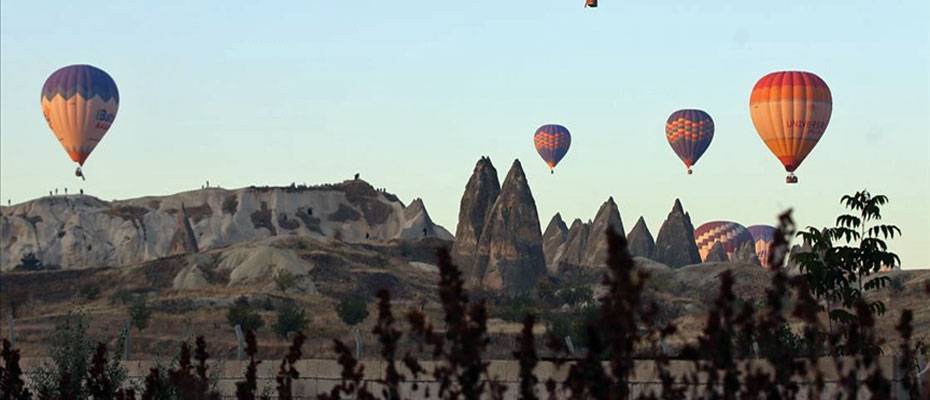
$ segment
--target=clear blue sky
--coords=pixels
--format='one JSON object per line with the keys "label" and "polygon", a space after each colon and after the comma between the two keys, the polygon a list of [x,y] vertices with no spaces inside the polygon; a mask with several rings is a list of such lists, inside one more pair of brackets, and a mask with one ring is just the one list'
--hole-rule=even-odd
{"label": "clear blue sky", "polygon": [[[841,210],[839,196],[863,188],[891,196],[885,217],[900,225],[905,235],[892,243],[906,267],[930,267],[930,2],[925,0],[709,1],[602,0],[600,9],[582,9],[583,0],[386,1],[382,0],[268,2],[2,1],[0,20],[0,198],[21,202],[65,186],[109,199],[196,189],[207,179],[229,188],[249,185],[334,182],[356,173],[408,201],[422,196],[433,218],[453,231],[464,183],[480,155],[490,155],[503,179],[514,157],[523,161],[544,225],[557,210],[567,218],[590,218],[610,194],[617,198],[627,230],[643,214],[654,234],[678,196],[696,224],[723,218],[747,224],[773,223],[776,213],[793,205],[799,225],[828,225]],[[754,132],[747,107],[754,82],[768,72],[785,69],[810,70],[821,76],[833,90],[834,113],[824,138],[798,171],[800,185],[785,186],[783,169]],[[75,181],[72,164],[46,126],[39,107],[39,92],[46,77],[60,66],[87,62],[108,71],[119,85],[121,104],[114,126],[86,164],[87,183]],[[669,112],[688,106],[707,110],[716,121],[715,139],[690,178],[665,141],[663,127]],[[562,123],[573,132],[573,146],[552,177],[531,146],[534,129],[544,123]]]}

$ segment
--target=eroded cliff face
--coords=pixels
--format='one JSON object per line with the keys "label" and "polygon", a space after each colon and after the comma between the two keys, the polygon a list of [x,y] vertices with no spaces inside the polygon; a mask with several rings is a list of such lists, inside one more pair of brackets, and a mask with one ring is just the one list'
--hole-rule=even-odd
{"label": "eroded cliff face", "polygon": [[558,255],[558,251],[567,240],[569,230],[559,213],[556,213],[552,218],[543,234],[543,250],[546,261],[546,265],[549,272],[555,272],[554,267],[557,265],[553,262]]}
{"label": "eroded cliff face", "polygon": [[627,237],[628,239],[630,253],[635,257],[643,257],[652,259],[655,255],[655,241],[647,226],[643,217],[640,217]]}
{"label": "eroded cliff face", "polygon": [[179,193],[171,195],[107,202],[88,195],[78,195],[46,197],[0,209],[0,268],[7,270],[14,268],[26,253],[35,253],[44,264],[68,269],[107,266],[124,266],[183,252],[187,253],[223,247],[238,243],[259,240],[273,236],[292,235],[339,239],[352,242],[377,241],[422,237],[425,228],[428,236],[451,240],[452,234],[431,221],[422,202],[406,207],[394,195],[376,190],[364,181],[356,180],[338,184],[308,187],[254,187],[231,190],[212,188]]}

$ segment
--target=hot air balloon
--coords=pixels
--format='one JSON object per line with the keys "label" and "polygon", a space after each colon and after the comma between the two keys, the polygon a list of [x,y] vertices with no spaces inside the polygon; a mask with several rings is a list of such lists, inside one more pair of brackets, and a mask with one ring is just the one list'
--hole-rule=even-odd
{"label": "hot air balloon", "polygon": [[588,8],[588,7],[592,8],[596,8],[598,5],[598,0],[586,0],[585,3],[585,7]]}
{"label": "hot air balloon", "polygon": [[693,109],[686,109],[673,112],[668,118],[665,130],[667,140],[673,149],[686,166],[688,175],[692,173],[691,168],[708,148],[713,138],[714,130],[714,124],[712,118],[705,111]]}
{"label": "hot air balloon", "polygon": [[554,168],[566,154],[571,144],[571,136],[567,128],[563,126],[555,124],[548,124],[542,126],[536,130],[534,137],[534,143],[536,150],[549,167],[551,172],[554,173]]}
{"label": "hot air balloon", "polygon": [[91,153],[109,129],[115,118],[119,101],[119,95],[115,82],[105,71],[89,65],[71,65],[62,68],[51,74],[42,88],[41,99],[42,112],[51,130],[72,160],[79,164],[75,174],[83,178],[81,168]]}
{"label": "hot air balloon", "polygon": [[829,88],[821,78],[811,72],[782,71],[768,74],[758,81],[752,91],[750,101],[750,108],[753,124],[763,141],[784,166],[788,174],[786,183],[797,183],[797,177],[793,174],[821,138],[829,122],[832,110],[832,97]]}
{"label": "hot air balloon", "polygon": [[756,254],[759,259],[762,266],[768,269],[769,265],[768,262],[769,260],[770,252],[776,230],[774,227],[766,225],[754,225],[747,228],[753,239]]}
{"label": "hot air balloon", "polygon": [[720,242],[727,254],[727,258],[732,258],[733,254],[745,243],[752,243],[752,237],[745,227],[735,222],[723,221],[712,221],[699,226],[694,232],[694,237],[702,260],[706,259],[708,254],[716,243]]}

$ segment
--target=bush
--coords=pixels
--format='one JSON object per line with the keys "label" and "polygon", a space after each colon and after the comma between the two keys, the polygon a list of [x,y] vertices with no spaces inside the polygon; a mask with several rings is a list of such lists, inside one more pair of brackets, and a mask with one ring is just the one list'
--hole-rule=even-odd
{"label": "bush", "polygon": [[272,327],[273,331],[281,338],[287,338],[289,334],[303,331],[307,329],[309,322],[304,309],[300,308],[295,302],[286,302],[277,310],[277,319]]}
{"label": "bush", "polygon": [[364,300],[358,297],[346,297],[337,305],[336,310],[339,317],[342,322],[349,326],[354,326],[365,320],[368,315],[367,305]]}
{"label": "bush", "polygon": [[129,315],[132,326],[136,327],[140,331],[144,330],[148,325],[152,312],[152,311],[148,306],[145,297],[141,296],[135,297],[129,307]]}
{"label": "bush", "polygon": [[264,322],[257,310],[250,304],[247,298],[243,297],[239,297],[229,308],[227,312],[227,319],[231,326],[239,325],[243,331],[256,331],[264,326]]}
{"label": "bush", "polygon": [[522,322],[527,315],[535,314],[539,311],[535,303],[534,299],[526,295],[519,295],[514,297],[505,299],[495,308],[497,317],[509,322]]}
{"label": "bush", "polygon": [[283,293],[296,286],[297,282],[297,276],[290,272],[282,270],[274,276],[274,282],[277,289]]}
{"label": "bush", "polygon": [[35,253],[30,252],[26,254],[21,258],[20,263],[14,267],[15,270],[30,271],[39,271],[44,269],[42,261],[38,259]]}

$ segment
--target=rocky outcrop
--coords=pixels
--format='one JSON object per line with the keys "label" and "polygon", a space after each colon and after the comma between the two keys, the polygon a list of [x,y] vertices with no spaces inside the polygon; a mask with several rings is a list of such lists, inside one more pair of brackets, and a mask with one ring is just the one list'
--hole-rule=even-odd
{"label": "rocky outcrop", "polygon": [[623,225],[617,205],[611,196],[600,207],[591,226],[587,241],[585,244],[584,255],[581,265],[589,267],[599,267],[604,266],[607,259],[607,243],[606,236],[608,231],[612,231],[625,236]]}
{"label": "rocky outcrop", "polygon": [[502,290],[512,294],[528,292],[535,284],[537,279],[546,272],[538,214],[532,194],[519,160],[515,160],[503,183],[500,193],[485,221],[478,244],[476,269],[479,273],[481,285],[492,290]]}
{"label": "rocky outcrop", "polygon": [[703,262],[725,262],[729,261],[727,255],[726,251],[723,246],[722,242],[716,242],[712,247]]}
{"label": "rocky outcrop", "polygon": [[460,204],[458,222],[452,252],[453,261],[462,269],[466,278],[476,279],[479,274],[476,268],[476,255],[479,240],[483,232],[486,219],[499,195],[501,190],[497,172],[489,158],[483,156],[476,164],[472,174],[467,183]]}
{"label": "rocky outcrop", "polygon": [[671,211],[661,227],[656,240],[655,260],[674,268],[700,263],[701,259],[694,238],[694,229],[689,215],[685,213],[680,202],[677,198]]}
{"label": "rocky outcrop", "polygon": [[640,217],[627,237],[629,250],[632,256],[637,257],[653,258],[655,254],[655,243],[653,237],[648,229],[643,217]]}
{"label": "rocky outcrop", "polygon": [[195,190],[172,195],[107,202],[88,195],[50,196],[11,206],[0,206],[0,269],[5,271],[13,268],[25,254],[34,253],[45,265],[67,269],[130,265],[175,254],[203,252],[236,244],[261,240],[273,236],[303,236],[321,239],[338,237],[347,242],[384,241],[422,237],[425,228],[428,235],[447,240],[452,236],[432,222],[420,201],[406,206],[394,195],[371,187],[367,182],[359,180],[316,186],[253,187],[231,190],[216,188]]}
{"label": "rocky outcrop", "polygon": [[747,264],[752,264],[761,266],[761,263],[756,253],[755,248],[755,243],[751,242],[745,242],[736,249],[730,258],[730,261],[742,263]]}
{"label": "rocky outcrop", "polygon": [[553,270],[558,270],[565,266],[582,266],[586,257],[585,249],[590,235],[591,228],[591,224],[582,222],[580,219],[575,219],[569,229],[566,240],[553,257],[553,261],[554,265]]}
{"label": "rocky outcrop", "polygon": [[543,234],[543,250],[546,261],[547,268],[550,272],[554,271],[555,264],[553,262],[560,248],[566,241],[568,237],[568,228],[558,212],[552,218]]}

